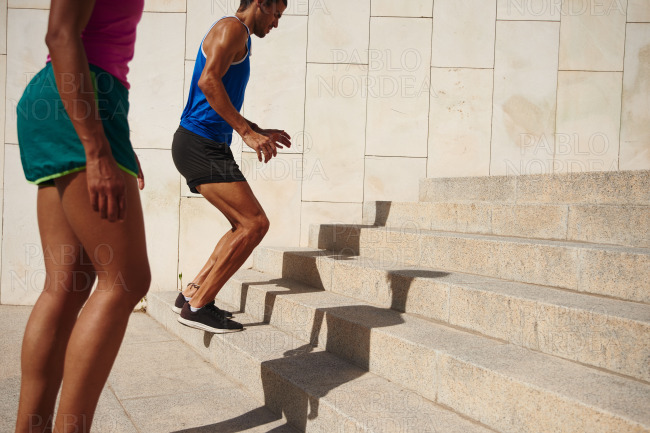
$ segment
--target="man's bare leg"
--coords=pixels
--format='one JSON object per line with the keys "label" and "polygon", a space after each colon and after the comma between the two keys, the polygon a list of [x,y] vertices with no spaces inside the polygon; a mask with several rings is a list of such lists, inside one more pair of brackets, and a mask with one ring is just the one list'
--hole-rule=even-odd
{"label": "man's bare leg", "polygon": [[127,205],[126,216],[123,222],[113,223],[101,219],[99,214],[92,210],[89,200],[85,171],[63,177],[56,182],[64,212],[69,224],[91,259],[98,276],[98,285],[81,312],[72,331],[65,356],[63,379],[60,403],[54,426],[54,433],[85,432],[89,431],[98,400],[118,352],[133,308],[148,290],[151,277],[146,251],[142,210],[136,179],[125,175]]}
{"label": "man's bare leg", "polygon": [[202,285],[216,262],[216,260],[224,246],[228,243],[234,232],[234,228],[229,231],[221,238],[204,266],[196,276],[183,290],[183,295],[190,298],[197,292],[197,286]]}
{"label": "man's bare leg", "polygon": [[45,287],[32,310],[24,335],[21,358],[21,389],[17,419],[16,432],[28,432],[32,433],[51,432],[55,402],[62,381],[64,357],[69,338],[80,310],[87,299],[95,279],[95,273],[89,258],[65,218],[58,191],[54,186],[39,188],[37,198],[37,215],[46,272]]}
{"label": "man's bare leg", "polygon": [[234,182],[232,183],[217,183],[200,185],[197,189],[206,199],[223,213],[233,226],[233,230],[229,232],[220,240],[221,248],[215,248],[215,262],[207,276],[191,299],[190,305],[195,308],[199,308],[214,300],[219,291],[227,281],[244,263],[269,230],[269,221],[247,182]]}

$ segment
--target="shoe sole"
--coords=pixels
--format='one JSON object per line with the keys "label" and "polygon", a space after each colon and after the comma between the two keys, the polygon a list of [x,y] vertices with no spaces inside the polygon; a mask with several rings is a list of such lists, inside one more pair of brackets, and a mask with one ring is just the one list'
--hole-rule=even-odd
{"label": "shoe sole", "polygon": [[[173,312],[180,315],[182,308],[179,308],[175,306],[172,306],[171,309]],[[229,319],[233,317],[233,315],[231,315],[226,317],[230,318]]]}
{"label": "shoe sole", "polygon": [[189,320],[179,317],[178,322],[186,326],[205,331],[217,334],[230,333],[239,332],[244,330],[242,329],[229,329],[213,328],[206,325]]}

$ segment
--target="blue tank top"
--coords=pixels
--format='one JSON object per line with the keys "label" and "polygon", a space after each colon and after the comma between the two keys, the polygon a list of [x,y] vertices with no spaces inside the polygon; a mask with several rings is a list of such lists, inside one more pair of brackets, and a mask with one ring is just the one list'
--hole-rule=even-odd
{"label": "blue tank top", "polygon": [[[206,63],[206,58],[202,40],[198,51],[188,96],[188,100],[181,117],[180,125],[185,128],[201,136],[212,140],[230,145],[232,141],[233,128],[210,106],[204,94],[198,86],[198,82]],[[250,32],[247,26],[242,22],[248,32],[247,51],[244,59],[231,64],[222,80],[231,102],[236,109],[240,112],[244,99],[245,91],[250,75],[250,64],[251,42]],[[218,22],[227,17],[222,17],[219,21],[215,22],[211,28]]]}

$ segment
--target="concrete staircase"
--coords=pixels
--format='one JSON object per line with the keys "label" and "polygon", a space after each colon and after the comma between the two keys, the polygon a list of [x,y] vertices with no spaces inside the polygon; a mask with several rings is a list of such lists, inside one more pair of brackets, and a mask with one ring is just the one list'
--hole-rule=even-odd
{"label": "concrete staircase", "polygon": [[309,248],[258,248],[252,269],[240,270],[219,294],[218,302],[244,312],[236,318],[248,326],[244,333],[214,336],[181,326],[170,309],[177,292],[149,295],[148,312],[277,413],[282,413],[292,425],[309,432],[501,432],[505,433],[538,432],[650,432],[650,171],[567,175],[444,179],[424,179],[420,185],[420,203],[364,203],[364,225],[320,225],[311,228]]}

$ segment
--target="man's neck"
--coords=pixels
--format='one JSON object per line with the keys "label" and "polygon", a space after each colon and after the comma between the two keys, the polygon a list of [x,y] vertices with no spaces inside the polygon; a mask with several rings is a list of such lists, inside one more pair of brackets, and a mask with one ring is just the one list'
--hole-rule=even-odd
{"label": "man's neck", "polygon": [[252,36],[256,30],[254,27],[255,20],[254,18],[256,10],[256,5],[252,4],[243,12],[238,12],[235,14],[249,29]]}

